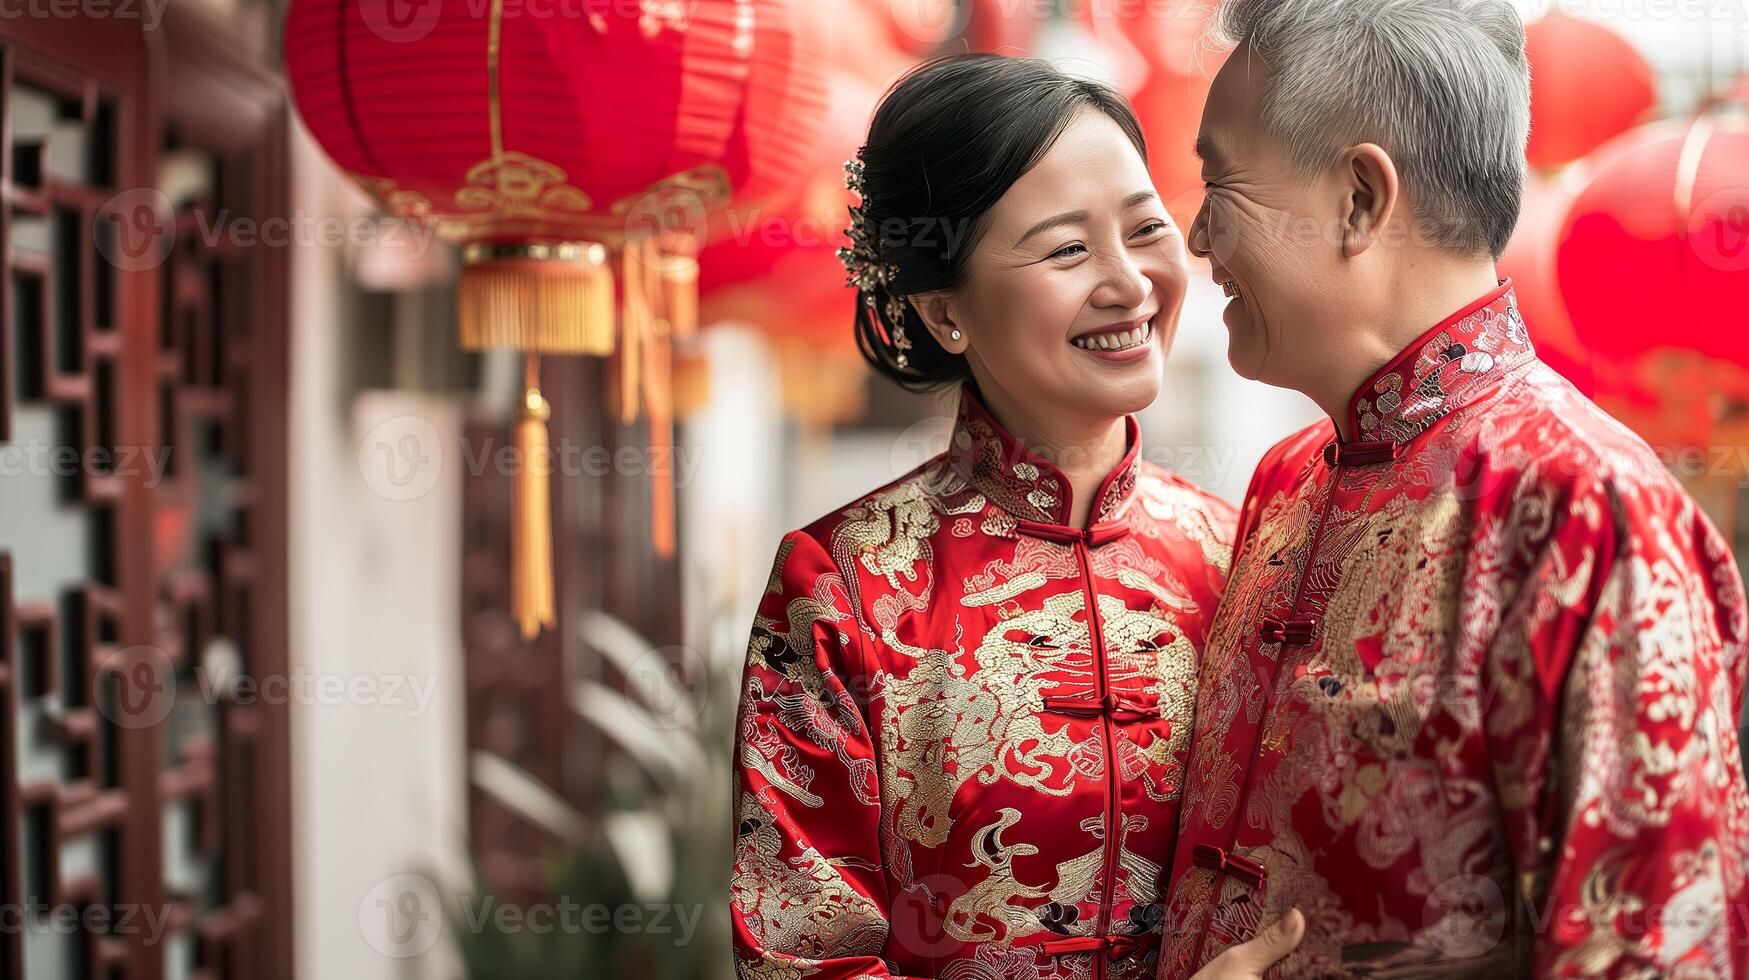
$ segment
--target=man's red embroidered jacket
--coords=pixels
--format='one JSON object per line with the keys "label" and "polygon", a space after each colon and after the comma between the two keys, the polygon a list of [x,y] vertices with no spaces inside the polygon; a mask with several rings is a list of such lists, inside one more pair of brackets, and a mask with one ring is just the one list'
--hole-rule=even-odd
{"label": "man's red embroidered jacket", "polygon": [[1349,409],[1354,441],[1343,442],[1327,418],[1268,453],[1246,497],[1232,579],[1203,660],[1193,753],[1167,913],[1168,942],[1161,977],[1182,977],[1296,905],[1310,920],[1304,943],[1279,969],[1282,976],[1744,977],[1749,959],[1749,811],[1736,724],[1744,686],[1746,618],[1742,581],[1727,543],[1647,446],[1537,360],[1507,283],[1430,331],[1358,390]]}
{"label": "man's red embroidered jacket", "polygon": [[739,975],[744,978],[1151,978],[1160,947],[1162,891],[1175,840],[1200,649],[1221,593],[1230,556],[1232,508],[1140,458],[1136,422],[1128,420],[1129,454],[1101,485],[1087,529],[1066,527],[1071,504],[1067,477],[1005,433],[968,388],[946,454],[783,541],[752,634],[741,694],[735,790],[738,823],[731,910]]}

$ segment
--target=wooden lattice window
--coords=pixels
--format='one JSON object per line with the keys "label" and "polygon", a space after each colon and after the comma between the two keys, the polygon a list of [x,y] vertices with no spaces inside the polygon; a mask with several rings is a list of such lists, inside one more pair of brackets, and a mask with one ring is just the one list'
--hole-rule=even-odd
{"label": "wooden lattice window", "polygon": [[158,27],[152,57],[139,19],[0,19],[0,187],[0,465],[0,509],[0,831],[17,845],[0,854],[0,900],[32,917],[22,929],[0,929],[0,979],[290,977],[292,968],[286,706],[237,699],[222,678],[285,674],[285,249],[235,247],[205,232],[220,212],[253,220],[284,212],[284,104],[279,84],[240,53],[249,48],[180,9]]}

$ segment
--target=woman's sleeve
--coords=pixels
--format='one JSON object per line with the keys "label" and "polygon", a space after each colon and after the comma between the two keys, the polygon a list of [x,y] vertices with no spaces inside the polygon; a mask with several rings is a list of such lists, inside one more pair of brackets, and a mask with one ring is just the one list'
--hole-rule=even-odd
{"label": "woman's sleeve", "polygon": [[1531,575],[1521,588],[1496,651],[1486,716],[1521,891],[1512,901],[1533,938],[1532,974],[1539,977],[1729,976],[1745,976],[1745,861],[1749,859],[1749,808],[1737,735],[1737,716],[1744,680],[1744,600],[1742,583],[1724,541],[1691,502],[1659,487],[1595,488],[1575,495],[1544,542]]}
{"label": "woman's sleeve", "polygon": [[881,809],[873,746],[861,702],[851,692],[866,691],[862,637],[840,573],[818,541],[798,532],[784,538],[753,627],[741,687],[733,781],[737,823],[731,911],[737,972],[741,979],[895,977],[881,957],[890,933],[880,833]]}

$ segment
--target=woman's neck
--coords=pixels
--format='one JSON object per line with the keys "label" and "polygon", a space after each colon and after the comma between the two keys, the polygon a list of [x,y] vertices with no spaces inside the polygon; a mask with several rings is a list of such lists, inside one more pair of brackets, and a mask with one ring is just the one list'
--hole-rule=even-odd
{"label": "woman's neck", "polygon": [[1008,397],[998,386],[979,386],[978,394],[992,415],[1015,440],[1062,472],[1071,487],[1070,526],[1084,529],[1089,522],[1096,495],[1105,479],[1122,461],[1128,451],[1127,428],[1123,417],[1086,417],[1045,410],[1035,404],[1027,405]]}

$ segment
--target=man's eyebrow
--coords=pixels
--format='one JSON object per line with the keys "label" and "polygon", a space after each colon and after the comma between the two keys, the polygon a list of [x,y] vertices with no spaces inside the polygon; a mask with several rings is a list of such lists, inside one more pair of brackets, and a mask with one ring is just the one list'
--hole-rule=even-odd
{"label": "man's eyebrow", "polygon": [[1197,157],[1204,162],[1213,165],[1218,169],[1226,162],[1226,156],[1212,139],[1206,135],[1199,135],[1196,140],[1193,149]]}
{"label": "man's eyebrow", "polygon": [[[1035,235],[1054,228],[1088,220],[1090,214],[1084,210],[1060,214],[1044,220],[1034,225],[1016,241],[1013,247],[1018,248]],[[1149,189],[1136,192],[1124,200],[1123,208],[1127,210],[1150,200],[1156,200],[1160,197],[1155,190]]]}

